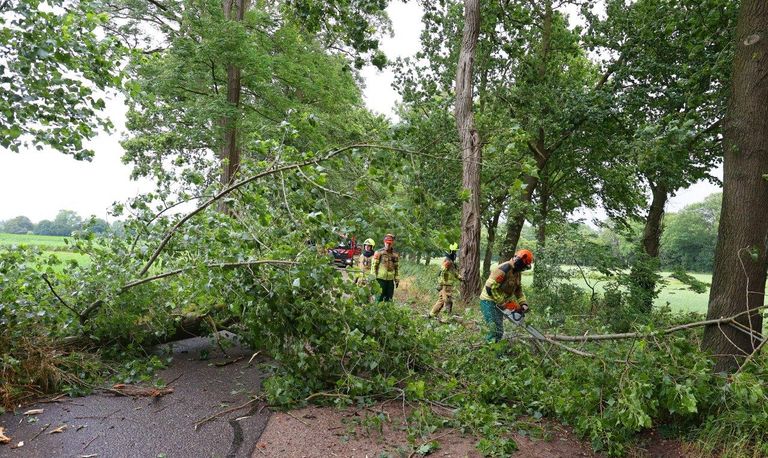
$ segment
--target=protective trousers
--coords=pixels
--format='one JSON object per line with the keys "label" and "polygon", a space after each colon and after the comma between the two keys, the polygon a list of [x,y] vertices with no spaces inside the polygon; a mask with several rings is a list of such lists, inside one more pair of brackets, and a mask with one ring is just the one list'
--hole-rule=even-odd
{"label": "protective trousers", "polygon": [[377,302],[392,301],[394,293],[395,287],[394,280],[384,280],[377,277],[377,281],[380,286],[382,291],[378,298]]}
{"label": "protective trousers", "polygon": [[489,332],[486,337],[487,342],[498,342],[503,336],[503,316],[502,312],[494,301],[482,299],[480,302],[482,313],[485,321],[489,327]]}
{"label": "protective trousers", "polygon": [[434,317],[438,315],[445,305],[448,315],[452,312],[452,299],[453,285],[442,285],[437,302],[433,306],[430,312],[430,316]]}

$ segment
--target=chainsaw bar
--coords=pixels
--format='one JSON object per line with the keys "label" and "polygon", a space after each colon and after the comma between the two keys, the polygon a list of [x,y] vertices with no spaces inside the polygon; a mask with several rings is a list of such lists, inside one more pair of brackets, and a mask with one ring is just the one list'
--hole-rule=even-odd
{"label": "chainsaw bar", "polygon": [[524,329],[525,330],[536,339],[545,341],[548,340],[539,330],[532,326],[524,323],[525,315],[522,313],[514,311],[504,311],[503,313],[506,318],[516,325]]}

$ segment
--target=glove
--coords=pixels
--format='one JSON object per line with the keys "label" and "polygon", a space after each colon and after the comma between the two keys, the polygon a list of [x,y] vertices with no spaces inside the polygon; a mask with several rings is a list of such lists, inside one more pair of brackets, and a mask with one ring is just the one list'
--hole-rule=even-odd
{"label": "glove", "polygon": [[503,304],[503,308],[506,310],[513,311],[517,311],[519,307],[517,303],[514,301],[510,301]]}
{"label": "glove", "polygon": [[524,302],[519,305],[520,309],[519,311],[524,314],[525,313],[527,313],[529,309],[529,307],[527,303]]}

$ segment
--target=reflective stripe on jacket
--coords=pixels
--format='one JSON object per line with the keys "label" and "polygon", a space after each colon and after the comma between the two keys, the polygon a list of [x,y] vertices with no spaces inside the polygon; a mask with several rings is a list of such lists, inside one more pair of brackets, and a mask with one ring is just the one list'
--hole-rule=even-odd
{"label": "reflective stripe on jacket", "polygon": [[480,300],[490,300],[500,305],[516,299],[520,303],[527,302],[524,294],[522,290],[521,277],[521,273],[513,270],[510,262],[505,262],[494,268],[481,291]]}
{"label": "reflective stripe on jacket", "polygon": [[384,247],[374,253],[371,268],[371,272],[376,278],[384,280],[397,280],[399,272],[399,254],[393,250],[389,253]]}

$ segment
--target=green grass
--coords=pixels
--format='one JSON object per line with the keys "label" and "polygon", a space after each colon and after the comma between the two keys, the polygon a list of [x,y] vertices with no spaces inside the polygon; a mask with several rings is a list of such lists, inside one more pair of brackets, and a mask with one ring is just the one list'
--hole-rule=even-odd
{"label": "green grass", "polygon": [[84,266],[90,264],[91,261],[89,256],[84,254],[68,252],[56,251],[47,251],[44,253],[53,255],[63,262],[75,261],[79,264]]}
{"label": "green grass", "polygon": [[[664,306],[668,304],[673,312],[694,312],[706,314],[709,295],[709,290],[703,293],[696,293],[690,290],[688,286],[676,279],[671,277],[671,272],[664,271],[659,273],[665,283],[661,287],[659,295],[654,302],[655,307]],[[599,280],[602,276],[598,273],[590,271],[591,270],[585,267],[586,274],[589,281],[595,288],[597,292],[602,293],[607,282]],[[691,275],[701,282],[711,284],[712,274],[691,273]],[[571,281],[574,285],[589,291],[589,289],[581,276],[577,274]],[[523,278],[523,285],[530,286],[533,278],[532,273],[526,272]],[[573,266],[563,266],[568,269]],[[595,285],[596,281],[600,282]]]}
{"label": "green grass", "polygon": [[66,248],[65,237],[61,236],[50,236],[26,234],[16,234],[0,233],[0,245],[32,245],[42,247]]}
{"label": "green grass", "polygon": [[[74,261],[82,265],[87,265],[91,262],[89,256],[83,254],[67,251],[70,247],[64,242],[67,237],[59,236],[52,236],[25,234],[21,235],[17,234],[0,233],[0,248],[7,245],[7,247],[24,245],[31,246],[36,246],[43,250],[43,253],[53,255],[63,262]],[[63,266],[57,266],[56,271],[63,270]]]}

